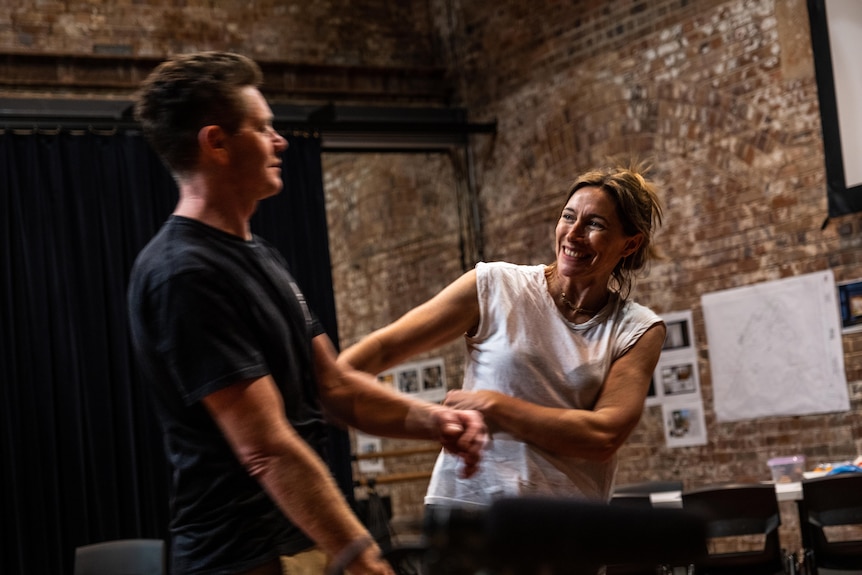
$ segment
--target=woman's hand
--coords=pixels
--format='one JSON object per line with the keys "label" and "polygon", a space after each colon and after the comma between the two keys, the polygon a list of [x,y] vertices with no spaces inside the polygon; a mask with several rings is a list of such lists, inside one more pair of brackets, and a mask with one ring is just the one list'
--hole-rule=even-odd
{"label": "woman's hand", "polygon": [[452,390],[448,392],[444,401],[444,405],[455,409],[464,410],[473,410],[481,412],[486,417],[493,402],[497,401],[504,395],[496,391],[482,390],[472,391],[456,390]]}

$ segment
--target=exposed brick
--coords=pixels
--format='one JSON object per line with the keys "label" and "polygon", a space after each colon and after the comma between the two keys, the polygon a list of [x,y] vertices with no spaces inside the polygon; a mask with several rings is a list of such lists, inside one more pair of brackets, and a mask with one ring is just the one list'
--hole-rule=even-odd
{"label": "exposed brick", "polygon": [[[652,160],[653,177],[665,202],[665,226],[656,241],[667,255],[636,288],[637,299],[661,312],[692,309],[709,442],[705,447],[666,448],[660,408],[649,406],[620,454],[619,482],[680,478],[688,489],[722,481],[768,480],[767,458],[799,451],[812,462],[848,458],[862,451],[862,331],[843,335],[852,409],[849,413],[719,423],[715,420],[708,348],[699,297],[704,293],[831,268],[838,282],[862,278],[862,213],[834,219],[821,229],[827,213],[819,108],[804,0],[625,0],[560,2],[549,0],[382,1],[146,2],[10,2],[0,20],[0,90],[52,93],[59,89],[127,95],[151,65],[167,54],[190,49],[233,49],[252,55],[264,64],[271,95],[285,101],[357,101],[382,105],[398,102],[465,105],[474,121],[498,120],[497,135],[472,137],[485,258],[535,264],[553,259],[553,228],[570,182],[580,171],[613,161]],[[344,347],[424,301],[476,262],[466,246],[468,201],[464,171],[446,155],[324,154],[324,172],[339,330]],[[394,496],[397,522],[407,528],[419,516],[425,481],[380,487]],[[429,356],[443,356],[449,385],[460,383],[464,344],[456,342]],[[393,470],[429,470],[432,456],[386,464]],[[782,534],[785,546],[794,551],[792,510],[784,504]],[[404,445],[387,441],[386,449]]]}

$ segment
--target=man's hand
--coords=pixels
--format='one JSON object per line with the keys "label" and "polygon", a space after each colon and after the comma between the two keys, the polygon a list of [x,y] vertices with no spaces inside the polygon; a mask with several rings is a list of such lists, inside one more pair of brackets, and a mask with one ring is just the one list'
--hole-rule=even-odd
{"label": "man's hand", "polygon": [[481,453],[487,441],[487,431],[482,414],[473,410],[459,410],[442,407],[433,411],[434,419],[438,433],[438,439],[446,451],[460,457],[465,464],[461,474],[465,478],[469,478],[478,471],[481,458]]}
{"label": "man's hand", "polygon": [[[377,544],[367,545],[364,550],[357,554],[355,558],[349,561],[347,565],[346,571],[348,575],[395,575],[393,568],[382,556],[381,551]],[[343,571],[340,566],[333,564],[327,568],[327,574],[338,575],[342,575]]]}

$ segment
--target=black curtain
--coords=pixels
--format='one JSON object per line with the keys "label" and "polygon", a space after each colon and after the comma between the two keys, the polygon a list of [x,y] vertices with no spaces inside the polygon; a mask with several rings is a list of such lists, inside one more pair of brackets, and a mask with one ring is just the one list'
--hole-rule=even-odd
{"label": "black curtain", "polygon": [[[119,538],[166,536],[168,473],[157,426],[131,358],[126,317],[127,278],[134,258],[172,210],[178,196],[174,181],[139,133],[132,131],[109,135],[92,133],[18,134],[0,133],[0,377],[0,404],[2,487],[0,570],[3,574],[71,574],[75,546]],[[283,252],[305,294],[335,342],[337,338],[321,172],[319,139],[288,136],[289,145],[284,155],[284,189],[279,196],[262,202],[252,224],[254,231],[274,243]],[[348,497],[353,493],[347,433],[333,430],[335,475]]]}

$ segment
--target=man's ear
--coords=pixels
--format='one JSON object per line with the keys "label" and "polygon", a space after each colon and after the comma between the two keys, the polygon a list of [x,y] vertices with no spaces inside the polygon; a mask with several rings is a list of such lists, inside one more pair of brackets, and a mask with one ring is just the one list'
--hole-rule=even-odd
{"label": "man's ear", "polygon": [[225,145],[226,135],[224,131],[220,126],[214,125],[208,125],[201,128],[198,133],[198,142],[202,155],[213,158],[217,161],[227,161],[227,151]]}

